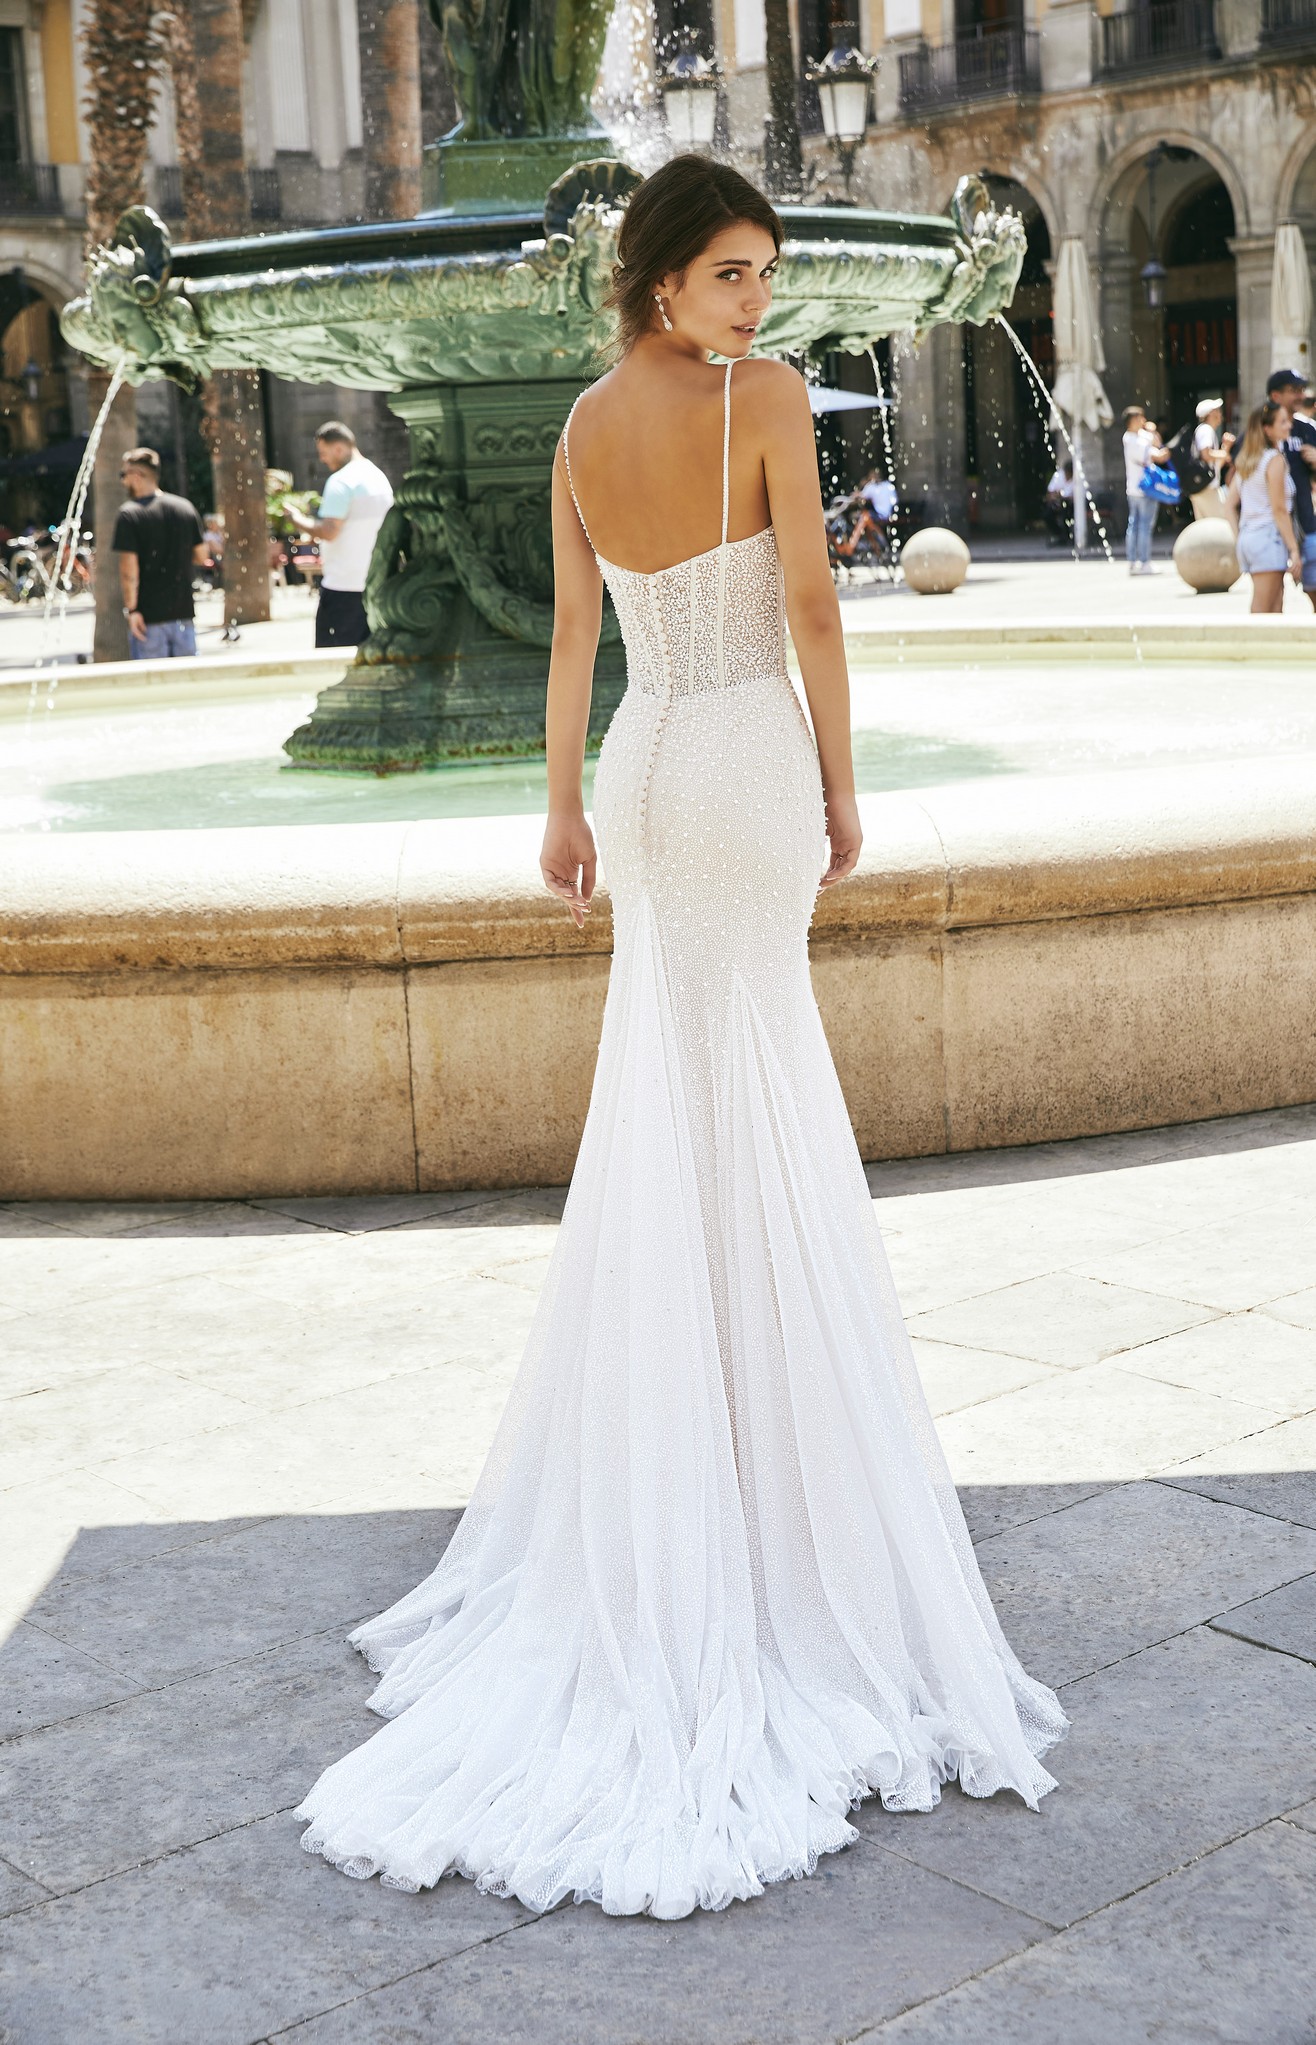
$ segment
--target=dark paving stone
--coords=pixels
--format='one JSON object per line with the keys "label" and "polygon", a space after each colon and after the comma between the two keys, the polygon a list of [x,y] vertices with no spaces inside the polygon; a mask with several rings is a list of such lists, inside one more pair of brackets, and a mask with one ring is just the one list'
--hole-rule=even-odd
{"label": "dark paving stone", "polygon": [[1113,1488],[1061,1512],[1008,1531],[978,1546],[979,1561],[1007,1636],[1030,1674],[1053,1685],[1074,1680],[1152,1643],[1190,1628],[1316,1567],[1316,1533],[1146,1481]]}
{"label": "dark paving stone", "polygon": [[1038,1520],[1095,1496],[1108,1487],[1094,1482],[1069,1484],[965,1485],[959,1488],[959,1499],[974,1543],[986,1540],[1015,1526]]}
{"label": "dark paving stone", "polygon": [[[48,1900],[49,1893],[36,1882],[0,1861],[0,1919]],[[0,1947],[7,1943],[7,1934],[5,1939],[0,1939]]]}
{"label": "dark paving stone", "polygon": [[0,1746],[0,1857],[61,1893],[297,1804],[325,1766],[379,1726],[364,1706],[375,1679],[337,1634],[304,1641],[252,1661],[150,1692]]}
{"label": "dark paving stone", "polygon": [[405,1195],[322,1196],[303,1198],[268,1198],[251,1202],[253,1207],[289,1216],[331,1231],[362,1233],[392,1228],[421,1219],[503,1201],[505,1194],[474,1191]]}
{"label": "dark paving stone", "polygon": [[37,2045],[241,2045],[412,1972],[486,1942],[527,1919],[524,1909],[481,1896],[465,1881],[446,1882],[435,1892],[413,1896],[347,1878],[298,1848],[299,1825],[285,1815],[253,1824],[55,1901],[7,1925],[0,1949],[0,2037]]}
{"label": "dark paving stone", "polygon": [[771,1887],[763,1897],[718,1914],[698,1913],[678,1923],[608,1918],[594,1908],[568,1906],[492,1944],[347,2005],[288,2034],[303,2045],[491,2045],[741,2045],[821,2045],[858,2036],[882,2017],[992,1964],[1040,1935],[1034,1921],[865,1844],[824,1860],[813,1879]]}
{"label": "dark paving stone", "polygon": [[92,1579],[61,1576],[42,1594],[30,1616],[47,1632],[126,1671],[142,1685],[153,1686],[266,1651],[282,1642],[338,1626],[343,1634],[395,1601],[433,1570],[458,1519],[456,1511],[410,1511],[380,1514],[303,1516],[260,1521]]}
{"label": "dark paving stone", "polygon": [[1060,1785],[1034,1814],[1010,1795],[979,1801],[948,1790],[938,1811],[926,1816],[891,1815],[869,1802],[855,1820],[867,1837],[1060,1927],[1135,1891],[1243,1831],[1277,1817],[1316,1789],[1316,1671],[1202,1627],[1065,1688],[1061,1698],[1072,1721],[1070,1734],[1047,1760]]}
{"label": "dark paving stone", "polygon": [[1177,1475],[1160,1480],[1208,1498],[1300,1525],[1316,1528],[1316,1470],[1277,1470],[1272,1472],[1189,1475]]}
{"label": "dark paving stone", "polygon": [[1224,1613],[1211,1623],[1220,1631],[1316,1664],[1316,1573],[1280,1588],[1257,1600]]}
{"label": "dark paving stone", "polygon": [[1125,1902],[1007,1962],[993,1972],[881,2027],[874,2035],[888,2045],[1311,2045],[1316,1994],[1316,1838],[1278,1822],[1237,1841]]}
{"label": "dark paving stone", "polygon": [[139,1686],[103,1658],[95,1658],[27,1623],[19,1623],[6,1638],[0,1653],[0,1741],[134,1694]]}

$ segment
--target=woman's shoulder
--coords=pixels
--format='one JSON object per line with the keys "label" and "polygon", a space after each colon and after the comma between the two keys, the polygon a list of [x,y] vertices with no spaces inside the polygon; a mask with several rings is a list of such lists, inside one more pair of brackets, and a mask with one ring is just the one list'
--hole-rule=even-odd
{"label": "woman's shoulder", "polygon": [[812,433],[806,382],[800,373],[788,364],[765,357],[752,357],[738,365],[732,377],[732,387],[740,419],[748,422],[756,437],[764,442],[799,433],[806,423]]}

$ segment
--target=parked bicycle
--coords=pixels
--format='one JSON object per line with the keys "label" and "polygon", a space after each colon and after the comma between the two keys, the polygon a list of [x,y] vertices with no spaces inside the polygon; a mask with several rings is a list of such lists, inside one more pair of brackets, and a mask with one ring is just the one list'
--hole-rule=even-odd
{"label": "parked bicycle", "polygon": [[837,497],[825,508],[825,525],[830,562],[834,574],[861,568],[869,569],[877,576],[894,577],[894,559],[886,525],[876,517],[860,492]]}
{"label": "parked bicycle", "polygon": [[8,542],[0,557],[0,593],[14,603],[43,602],[63,592],[73,597],[91,592],[94,577],[94,557],[91,532],[84,532],[77,546],[65,558],[57,581],[57,561],[60,549],[60,527],[50,527],[38,534],[22,535]]}

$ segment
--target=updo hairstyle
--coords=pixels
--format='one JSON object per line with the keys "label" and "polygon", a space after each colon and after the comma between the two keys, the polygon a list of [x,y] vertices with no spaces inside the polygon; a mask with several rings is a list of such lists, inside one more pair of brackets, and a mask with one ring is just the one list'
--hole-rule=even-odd
{"label": "updo hairstyle", "polygon": [[719,231],[742,221],[765,230],[779,252],[784,234],[781,220],[765,196],[736,169],[691,152],[674,157],[635,188],[625,209],[618,238],[618,256],[606,305],[617,317],[616,355],[624,355],[659,319],[653,295],[660,279],[669,274],[683,275]]}

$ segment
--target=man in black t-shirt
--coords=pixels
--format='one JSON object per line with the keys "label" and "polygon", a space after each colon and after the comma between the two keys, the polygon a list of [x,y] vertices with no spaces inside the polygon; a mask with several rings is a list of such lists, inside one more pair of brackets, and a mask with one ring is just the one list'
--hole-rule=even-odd
{"label": "man in black t-shirt", "polygon": [[1316,468],[1316,422],[1307,406],[1306,375],[1295,369],[1281,369],[1272,374],[1267,383],[1267,396],[1282,403],[1291,413],[1292,425],[1284,447],[1294,483],[1293,520],[1301,550],[1303,589],[1316,610],[1316,504],[1313,497],[1313,472]]}
{"label": "man in black t-shirt", "polygon": [[159,490],[159,455],[144,446],[126,454],[121,478],[130,496],[117,515],[112,544],[118,556],[124,612],[128,621],[130,657],[157,659],[196,654],[192,581],[194,567],[211,565],[198,512],[188,500]]}

